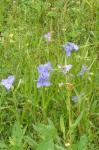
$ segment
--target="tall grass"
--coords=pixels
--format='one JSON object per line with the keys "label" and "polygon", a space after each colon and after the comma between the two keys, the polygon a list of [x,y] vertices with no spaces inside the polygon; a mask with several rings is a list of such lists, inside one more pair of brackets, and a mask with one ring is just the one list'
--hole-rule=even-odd
{"label": "tall grass", "polygon": [[[99,139],[98,141],[99,131],[98,129],[99,125],[99,113],[98,109],[99,105],[99,86],[98,88],[99,80],[99,54],[98,50],[99,46],[98,35],[98,0],[82,0],[84,1],[76,0],[11,0],[1,0],[0,3],[0,80],[7,78],[10,75],[14,75],[16,79],[10,91],[7,91],[4,86],[0,85],[0,150],[73,150],[99,150]],[[52,71],[50,79],[52,85],[48,87],[37,88],[37,82],[38,76],[37,67],[41,64],[46,64],[49,60],[50,61],[54,70]],[[71,41],[79,46],[79,51],[72,53],[71,57],[67,57],[65,52],[61,46],[69,41]],[[72,64],[73,66],[69,73],[65,75],[56,68],[58,64],[64,65],[68,64]],[[81,77],[76,76],[80,72],[82,65],[86,65],[90,70]],[[51,42],[47,42],[44,38],[44,34],[49,32],[52,34]],[[71,99],[73,95],[78,97],[78,101],[74,103]],[[59,86],[59,83],[63,83],[63,86]],[[83,92],[83,96],[79,96],[82,94]]]}

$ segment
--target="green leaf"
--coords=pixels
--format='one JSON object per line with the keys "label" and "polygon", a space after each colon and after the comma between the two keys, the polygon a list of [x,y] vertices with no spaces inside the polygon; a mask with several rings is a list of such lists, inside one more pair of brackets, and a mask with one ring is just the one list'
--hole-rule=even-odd
{"label": "green leaf", "polygon": [[27,136],[26,135],[24,139],[26,143],[28,143],[32,148],[33,146],[33,148],[37,146],[37,144],[31,137]]}
{"label": "green leaf", "polygon": [[14,150],[18,149],[23,150],[22,143],[23,138],[25,131],[21,129],[21,127],[19,123],[17,122],[16,122],[13,127],[12,132],[12,137],[10,138],[10,142],[12,150]]}
{"label": "green leaf", "polygon": [[36,126],[34,126],[35,130],[39,133],[40,133],[40,134],[43,139],[48,139],[46,138],[51,139],[55,139],[57,135],[57,131],[53,124],[51,123],[53,122],[48,122],[51,124],[48,125],[40,124]]}
{"label": "green leaf", "polygon": [[83,110],[76,120],[71,126],[71,129],[75,129],[77,127],[81,120],[83,116],[84,111]]}
{"label": "green leaf", "polygon": [[21,143],[23,136],[22,130],[19,123],[15,123],[14,127],[13,128],[12,136],[16,141],[17,143]]}
{"label": "green leaf", "polygon": [[54,150],[66,150],[66,148],[64,148],[56,144],[55,147],[56,149]]}
{"label": "green leaf", "polygon": [[5,141],[0,141],[0,150],[7,150],[7,145],[3,142]]}
{"label": "green leaf", "polygon": [[88,143],[87,137],[88,136],[85,135],[81,136],[80,141],[78,145],[78,150],[87,150],[87,141]]}
{"label": "green leaf", "polygon": [[39,144],[36,150],[54,150],[54,145],[53,140],[44,140],[43,142]]}

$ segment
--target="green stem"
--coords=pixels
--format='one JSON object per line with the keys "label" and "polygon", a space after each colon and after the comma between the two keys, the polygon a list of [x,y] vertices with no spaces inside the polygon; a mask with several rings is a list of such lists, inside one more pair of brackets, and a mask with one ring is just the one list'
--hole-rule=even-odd
{"label": "green stem", "polygon": [[15,96],[15,92],[13,92],[13,104],[14,102],[15,112],[16,119],[19,123],[19,116],[17,106],[17,101]]}
{"label": "green stem", "polygon": [[42,93],[42,109],[43,117],[45,118],[46,117],[45,106],[45,99],[44,90],[43,87],[41,93],[42,91],[41,95]]}

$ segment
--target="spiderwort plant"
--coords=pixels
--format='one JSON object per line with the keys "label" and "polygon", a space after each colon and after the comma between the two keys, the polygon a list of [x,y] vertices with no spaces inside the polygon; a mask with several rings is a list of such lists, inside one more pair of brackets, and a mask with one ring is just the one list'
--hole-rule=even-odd
{"label": "spiderwort plant", "polygon": [[15,76],[10,75],[7,79],[2,79],[1,81],[1,85],[3,85],[7,90],[11,90],[9,89],[11,88],[13,83],[15,79]]}
{"label": "spiderwort plant", "polygon": [[[37,69],[39,74],[39,76],[37,82],[37,88],[45,87],[49,87],[51,84],[49,80],[50,74],[50,70],[52,70],[52,67],[50,62],[47,62],[49,63],[39,65]],[[46,104],[44,92],[44,89],[41,89],[42,104],[42,110],[44,118],[46,117],[46,110],[45,110],[46,108]]]}
{"label": "spiderwort plant", "polygon": [[39,74],[41,74],[48,73],[52,68],[51,63],[49,61],[48,63],[39,65],[37,69]]}
{"label": "spiderwort plant", "polygon": [[39,66],[37,69],[39,74],[39,76],[37,82],[37,88],[39,88],[45,86],[47,87],[51,85],[50,81],[49,80],[50,75],[50,71],[52,68],[51,64],[49,61],[48,63],[40,65]]}
{"label": "spiderwort plant", "polygon": [[37,84],[37,88],[39,88],[45,86],[47,87],[51,85],[50,81],[49,80],[49,73],[45,73],[44,75],[40,75],[38,78]]}
{"label": "spiderwort plant", "polygon": [[67,56],[70,57],[71,56],[71,52],[74,51],[78,51],[79,48],[78,45],[75,44],[71,42],[67,42],[69,43],[63,45],[63,47],[65,51]]}

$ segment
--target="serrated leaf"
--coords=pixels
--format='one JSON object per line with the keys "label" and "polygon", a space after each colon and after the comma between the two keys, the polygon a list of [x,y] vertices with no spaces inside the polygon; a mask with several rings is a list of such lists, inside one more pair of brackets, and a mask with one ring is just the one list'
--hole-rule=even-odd
{"label": "serrated leaf", "polygon": [[55,146],[56,150],[66,150],[66,149],[56,144]]}
{"label": "serrated leaf", "polygon": [[85,135],[81,136],[80,141],[78,145],[78,150],[87,150],[87,141],[88,143],[87,137],[88,136]]}
{"label": "serrated leaf", "polygon": [[44,140],[43,142],[39,144],[36,150],[54,150],[54,145],[53,140]]}
{"label": "serrated leaf", "polygon": [[27,136],[26,135],[24,139],[26,143],[28,143],[32,148],[33,146],[33,148],[37,146],[36,140],[35,142],[31,137]]}
{"label": "serrated leaf", "polygon": [[3,142],[5,141],[0,141],[0,150],[3,149],[1,150],[5,149],[6,150],[7,149],[7,145]]}
{"label": "serrated leaf", "polygon": [[19,123],[15,123],[13,129],[12,134],[12,138],[16,140],[17,143],[21,143],[23,136],[22,130]]}
{"label": "serrated leaf", "polygon": [[23,138],[24,134],[25,131],[21,129],[21,127],[19,123],[17,122],[16,122],[13,127],[12,132],[12,137],[10,138],[11,150],[15,150],[18,149],[23,150],[22,143]]}
{"label": "serrated leaf", "polygon": [[40,133],[41,137],[43,137],[44,139],[48,139],[46,138],[51,139],[55,139],[57,135],[57,131],[55,127],[51,124],[48,125],[40,124],[36,126],[34,126],[34,127],[37,132]]}

